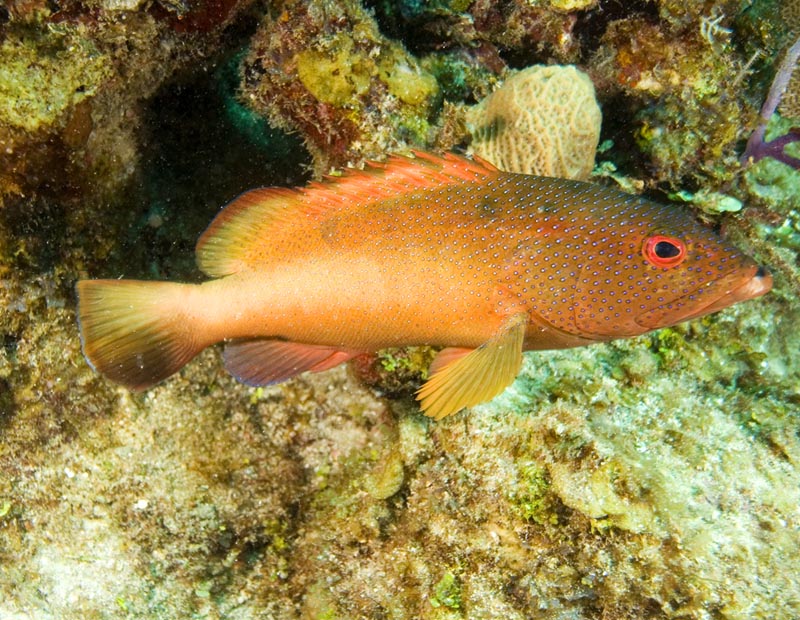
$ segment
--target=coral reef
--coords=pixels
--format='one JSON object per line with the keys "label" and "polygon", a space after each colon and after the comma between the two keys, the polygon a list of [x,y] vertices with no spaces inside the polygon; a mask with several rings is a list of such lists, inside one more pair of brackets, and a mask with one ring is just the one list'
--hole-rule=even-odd
{"label": "coral reef", "polygon": [[779,106],[782,114],[786,116],[797,116],[800,112],[796,107],[797,101],[796,91],[800,86],[800,82],[794,75],[800,56],[800,38],[788,49],[780,65],[760,112],[759,122],[748,141],[746,149],[741,158],[742,162],[757,161],[765,157],[770,157],[791,166],[796,169],[800,169],[800,159],[792,157],[786,153],[786,148],[789,144],[800,140],[800,129],[794,128],[783,136],[766,142],[764,138],[768,122]]}
{"label": "coral reef", "polygon": [[275,15],[265,19],[255,36],[244,64],[244,96],[251,106],[282,128],[299,131],[304,137],[318,174],[330,172],[332,168],[356,164],[365,159],[377,159],[387,152],[425,144],[431,130],[429,119],[438,101],[439,85],[401,45],[382,36],[375,23],[359,3],[352,0],[328,0],[317,4],[291,0],[280,3]]}
{"label": "coral reef", "polygon": [[[778,323],[768,327],[758,315],[776,311],[774,298],[692,326],[618,344],[531,356],[514,390],[497,401],[443,423],[432,424],[399,400],[388,408],[350,380],[343,369],[268,389],[248,390],[221,375],[216,352],[207,352],[181,377],[140,397],[109,387],[81,364],[69,308],[48,308],[43,288],[8,292],[5,301],[24,299],[42,326],[23,330],[12,361],[6,347],[4,380],[14,385],[18,410],[7,413],[4,425],[2,547],[4,567],[2,615],[76,618],[123,609],[129,617],[229,616],[438,618],[445,612],[461,617],[553,617],[703,617],[710,612],[725,618],[788,617],[797,614],[798,478],[799,447],[790,425],[796,424],[797,370],[784,368],[797,315],[782,312]],[[29,367],[24,396],[8,365]],[[34,368],[54,368],[62,382],[52,387]],[[84,394],[79,409],[67,403],[75,392]]]}
{"label": "coral reef", "polygon": [[[602,72],[594,76],[605,89],[618,88],[627,96],[643,100],[646,104],[636,114],[636,144],[649,159],[648,172],[658,182],[684,183],[689,175],[695,179],[712,177],[711,183],[721,184],[730,179],[738,168],[737,145],[742,136],[741,122],[746,104],[725,86],[744,68],[732,57],[721,63],[718,55],[727,53],[704,39],[699,28],[693,32],[671,32],[643,17],[613,22],[604,34],[594,63]],[[680,116],[681,124],[673,122]]]}
{"label": "coral reef", "polygon": [[[415,618],[789,620],[800,616],[800,443],[798,439],[800,352],[800,174],[768,156],[744,169],[738,161],[774,75],[776,54],[791,43],[779,3],[702,2],[489,2],[484,0],[271,2],[98,0],[90,2],[17,0],[0,7],[0,309],[0,617],[73,620],[89,618]],[[421,416],[411,396],[431,355],[429,350],[392,350],[343,368],[267,388],[247,388],[226,377],[217,350],[208,350],[171,381],[135,395],[100,379],[81,357],[72,287],[78,277],[198,278],[191,261],[194,240],[221,205],[249,186],[303,183],[310,161],[300,144],[310,145],[315,172],[398,148],[466,145],[465,109],[490,93],[509,67],[578,63],[592,79],[605,113],[596,179],[630,188],[672,191],[775,272],[773,294],[688,324],[627,341],[573,350],[529,354],[518,382],[495,401],[436,423]],[[775,114],[766,126],[765,141],[787,134],[793,121]],[[266,124],[264,116],[297,133],[292,137]]]}
{"label": "coral reef", "polygon": [[428,2],[398,0],[368,0],[367,4],[374,10],[382,30],[392,37],[403,40],[416,52],[467,49],[485,65],[498,72],[510,61],[526,58],[538,53],[561,62],[574,62],[580,53],[578,42],[572,34],[577,19],[573,11],[589,8],[597,3],[593,0],[556,0],[544,2],[515,1],[500,3],[487,0],[468,1],[462,0],[435,0]]}
{"label": "coral reef", "polygon": [[[280,127],[301,133],[312,156],[316,174],[328,173],[333,168],[361,163],[365,159],[379,159],[387,152],[433,144],[446,149],[466,139],[463,129],[450,136],[452,124],[461,122],[462,115],[442,105],[442,97],[459,98],[487,94],[486,80],[501,73],[507,65],[499,50],[520,50],[532,47],[553,48],[554,57],[564,61],[575,59],[577,47],[570,33],[576,19],[570,10],[592,6],[592,2],[552,2],[549,7],[514,2],[506,12],[494,3],[476,2],[468,5],[462,2],[408,3],[374,3],[384,26],[389,32],[408,32],[411,48],[451,47],[447,57],[434,53],[418,60],[397,42],[385,36],[359,2],[352,0],[327,0],[315,4],[289,0],[279,3],[262,23],[243,65],[244,84],[243,95],[251,107]],[[443,35],[449,44],[438,42]]]}
{"label": "coral reef", "polygon": [[665,1],[657,3],[658,14],[643,12],[608,24],[591,59],[589,72],[598,88],[608,96],[618,90],[615,105],[619,116],[627,120],[634,131],[635,147],[645,155],[646,167],[642,172],[634,172],[634,167],[642,168],[639,161],[623,162],[634,174],[647,174],[654,182],[673,189],[693,189],[705,185],[718,188],[733,183],[740,170],[739,157],[742,142],[751,134],[762,99],[753,86],[761,82],[775,55],[784,46],[785,30],[781,24],[779,4],[763,2],[744,7],[734,2],[680,4]]}
{"label": "coral reef", "polygon": [[[148,12],[112,2],[89,6],[78,3],[63,3],[58,11],[45,2],[14,2],[10,9],[7,23],[0,23],[0,206],[28,201],[34,196],[63,197],[65,192],[79,197],[85,192],[115,191],[130,179],[135,169],[138,147],[136,130],[140,125],[141,103],[175,72],[220,47],[220,21],[203,36],[189,39],[174,30],[171,23]],[[246,2],[240,2],[230,15],[244,9]]]}
{"label": "coral reef", "polygon": [[471,147],[474,153],[491,162],[502,170],[536,175],[586,180],[593,169],[595,152],[598,145],[602,118],[591,80],[584,74],[571,66],[539,66],[529,68],[514,75],[505,81],[501,88],[466,113],[467,128],[472,135]]}

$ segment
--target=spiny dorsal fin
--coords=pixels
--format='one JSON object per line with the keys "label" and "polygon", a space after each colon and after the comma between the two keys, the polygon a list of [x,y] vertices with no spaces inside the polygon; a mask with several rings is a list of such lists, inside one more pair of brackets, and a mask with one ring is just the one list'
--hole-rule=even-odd
{"label": "spiny dorsal fin", "polygon": [[441,367],[434,361],[436,369],[428,380],[418,391],[416,396],[425,414],[438,420],[464,408],[485,402],[495,397],[511,384],[519,372],[522,362],[522,348],[529,315],[523,311],[508,318],[495,336],[478,348],[466,354],[461,349],[450,354],[446,348],[443,352],[450,361]]}
{"label": "spiny dorsal fin", "polygon": [[236,273],[246,266],[253,247],[268,242],[270,231],[275,225],[303,215],[316,215],[339,209],[352,209],[356,203],[361,207],[373,202],[395,197],[401,194],[451,183],[480,181],[495,172],[495,168],[483,160],[475,161],[453,154],[437,155],[416,151],[413,158],[395,155],[383,163],[370,162],[365,170],[347,170],[341,176],[328,178],[299,189],[275,188],[264,188],[252,190],[241,195],[222,210],[200,238],[196,247],[198,267],[210,277],[220,277]]}

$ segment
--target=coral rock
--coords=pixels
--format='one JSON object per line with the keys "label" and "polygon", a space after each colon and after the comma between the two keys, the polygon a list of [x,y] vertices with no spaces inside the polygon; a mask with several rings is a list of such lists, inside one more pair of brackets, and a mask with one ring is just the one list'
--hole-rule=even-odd
{"label": "coral rock", "polygon": [[601,113],[595,97],[594,87],[588,76],[571,66],[535,66],[522,71],[505,81],[501,88],[467,112],[467,126],[473,137],[472,148],[474,153],[506,171],[585,180],[592,170],[600,133]]}
{"label": "coral rock", "polygon": [[[244,66],[244,98],[253,109],[280,128],[300,132],[314,159],[315,172],[321,174],[341,166],[358,164],[362,159],[379,159],[385,152],[425,146],[432,128],[429,121],[439,103],[439,87],[435,77],[422,69],[416,59],[399,44],[383,36],[371,15],[360,4],[346,0],[335,0],[321,7],[311,3],[292,1],[283,4],[283,11],[277,19],[267,16],[253,39]],[[339,17],[331,22],[331,14]]]}
{"label": "coral rock", "polygon": [[549,4],[552,9],[556,10],[570,12],[568,11],[587,10],[594,7],[597,3],[593,0],[551,0]]}

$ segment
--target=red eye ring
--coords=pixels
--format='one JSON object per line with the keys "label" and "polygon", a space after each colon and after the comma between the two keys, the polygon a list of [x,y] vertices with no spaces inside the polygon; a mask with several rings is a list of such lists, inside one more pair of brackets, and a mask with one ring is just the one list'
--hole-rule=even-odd
{"label": "red eye ring", "polygon": [[669,268],[674,267],[683,262],[687,255],[687,249],[685,243],[678,238],[661,235],[655,235],[645,240],[642,249],[642,253],[644,257],[651,265],[661,268]]}

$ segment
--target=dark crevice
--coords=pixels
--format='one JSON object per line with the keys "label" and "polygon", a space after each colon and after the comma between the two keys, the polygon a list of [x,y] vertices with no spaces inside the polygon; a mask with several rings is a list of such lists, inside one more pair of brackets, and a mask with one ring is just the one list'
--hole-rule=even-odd
{"label": "dark crevice", "polygon": [[110,277],[141,277],[151,279],[199,279],[200,275],[195,268],[194,251],[196,240],[223,206],[248,189],[264,186],[304,184],[309,157],[300,140],[275,129],[241,104],[237,97],[240,56],[231,55],[177,78],[162,88],[151,100],[144,117],[144,125],[140,133],[141,164],[125,201],[128,214],[123,213],[118,245],[109,261]]}

